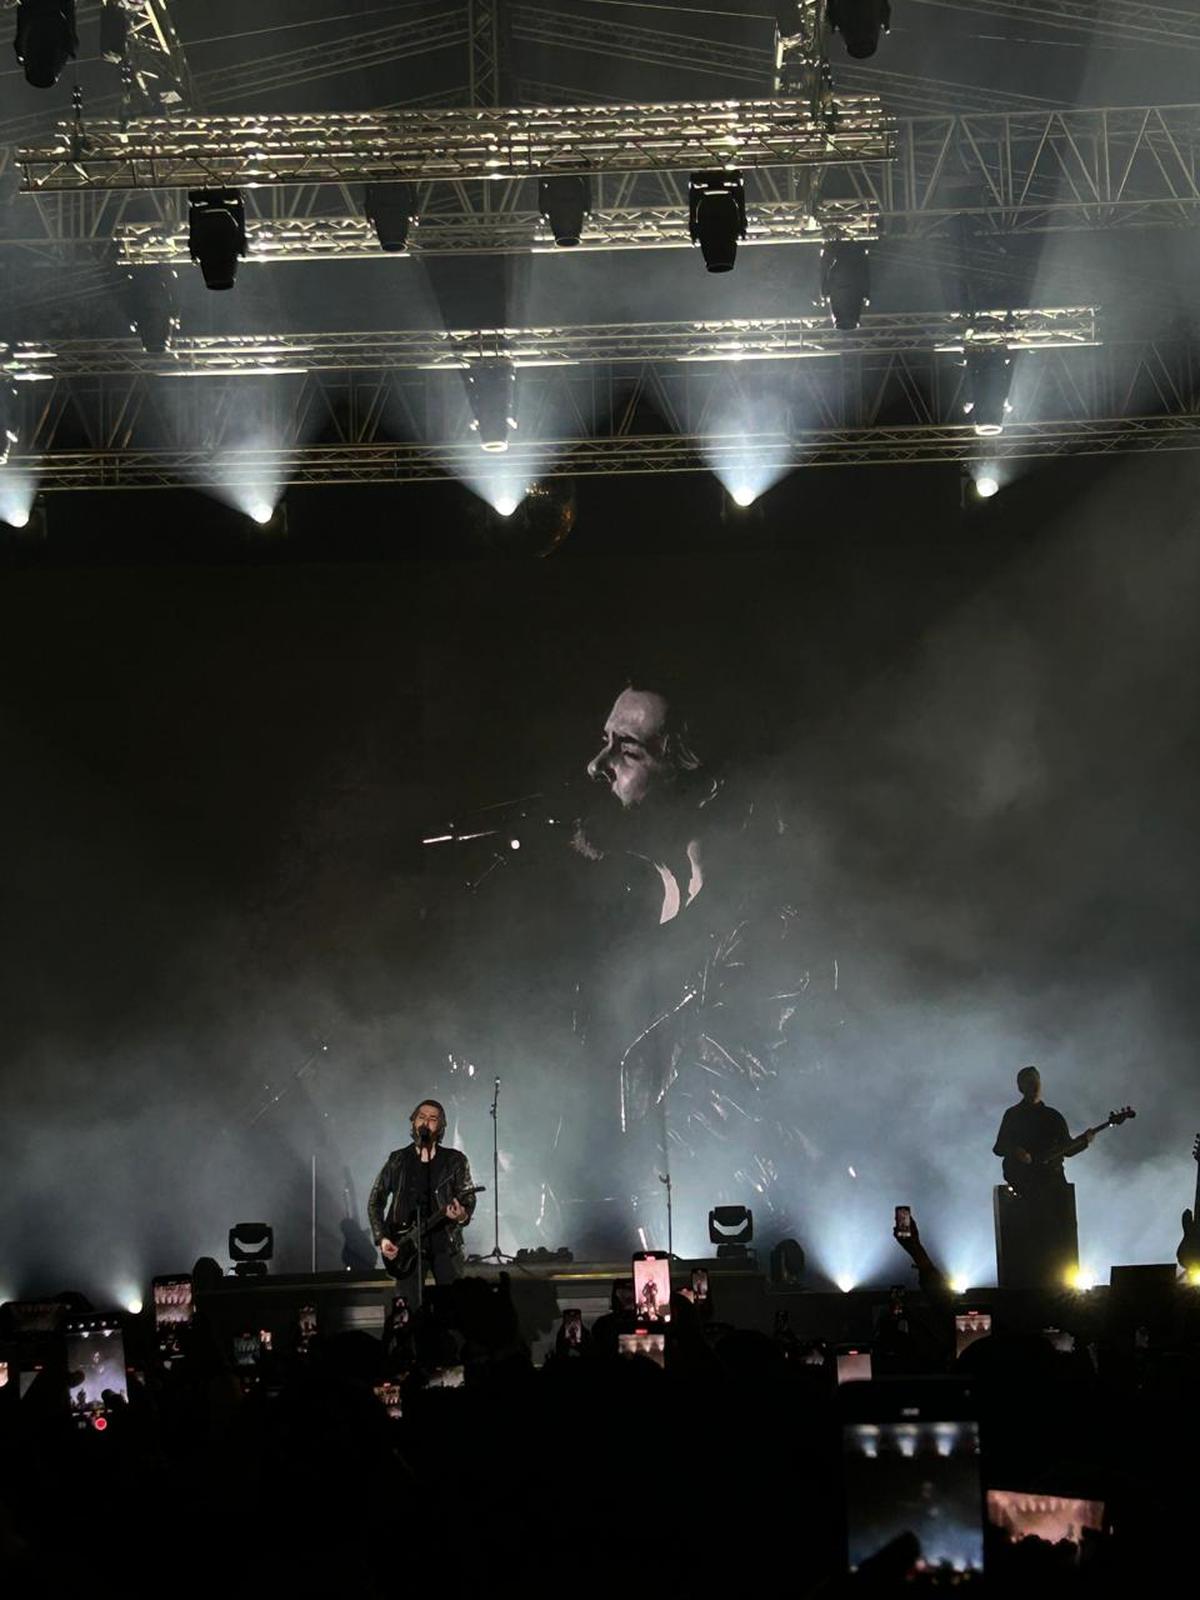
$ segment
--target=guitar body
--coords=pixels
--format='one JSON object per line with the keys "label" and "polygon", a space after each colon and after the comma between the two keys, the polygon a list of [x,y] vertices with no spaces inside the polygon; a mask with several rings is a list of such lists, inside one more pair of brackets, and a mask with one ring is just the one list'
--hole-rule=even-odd
{"label": "guitar body", "polygon": [[[1063,1189],[1066,1181],[1062,1171],[1061,1162],[1064,1158],[1086,1148],[1086,1134],[1030,1162],[1023,1162],[1012,1156],[1003,1158],[1002,1170],[1005,1183],[1020,1197],[1035,1201],[1047,1199]],[[1110,1127],[1115,1127],[1136,1116],[1135,1110],[1128,1105],[1117,1111],[1112,1111],[1104,1122],[1086,1131],[1093,1136]]]}
{"label": "guitar body", "polygon": [[[384,1269],[395,1280],[405,1279],[416,1270],[419,1256],[427,1256],[429,1240],[447,1221],[446,1208],[442,1207],[422,1223],[419,1230],[420,1251],[418,1248],[418,1228],[415,1222],[403,1227],[393,1226],[384,1236],[398,1247],[398,1254],[392,1259],[383,1256]],[[473,1185],[463,1189],[453,1197],[460,1202],[472,1194],[484,1192],[485,1185]]]}

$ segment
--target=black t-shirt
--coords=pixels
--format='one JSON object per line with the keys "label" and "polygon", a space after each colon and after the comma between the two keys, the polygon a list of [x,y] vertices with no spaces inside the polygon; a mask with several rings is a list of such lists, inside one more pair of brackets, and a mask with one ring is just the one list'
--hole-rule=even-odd
{"label": "black t-shirt", "polygon": [[415,1169],[412,1183],[407,1189],[405,1199],[406,1221],[414,1220],[419,1209],[421,1217],[427,1220],[436,1208],[436,1195],[437,1187],[444,1174],[446,1162],[442,1150],[438,1147],[429,1163],[421,1162],[419,1151],[413,1146],[412,1159]]}
{"label": "black t-shirt", "polygon": [[[1003,1158],[1012,1156],[1017,1149],[1024,1149],[1037,1161],[1052,1150],[1068,1143],[1071,1137],[1068,1126],[1061,1113],[1041,1102],[1031,1105],[1023,1101],[1005,1111],[994,1148],[994,1154]],[[1050,1165],[1061,1167],[1061,1161]]]}

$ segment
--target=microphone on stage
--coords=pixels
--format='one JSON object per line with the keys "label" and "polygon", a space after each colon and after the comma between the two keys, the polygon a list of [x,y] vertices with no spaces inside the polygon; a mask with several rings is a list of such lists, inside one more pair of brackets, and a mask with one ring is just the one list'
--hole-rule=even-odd
{"label": "microphone on stage", "polygon": [[418,1131],[419,1142],[423,1146],[428,1146],[432,1139],[432,1130],[426,1125],[422,1125]]}

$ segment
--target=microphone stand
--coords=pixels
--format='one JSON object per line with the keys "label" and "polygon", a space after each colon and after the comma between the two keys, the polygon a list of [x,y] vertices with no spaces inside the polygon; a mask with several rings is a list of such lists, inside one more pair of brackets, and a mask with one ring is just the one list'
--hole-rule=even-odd
{"label": "microphone stand", "polygon": [[675,1258],[673,1248],[673,1218],[672,1181],[669,1171],[665,1174],[659,1174],[659,1180],[666,1188],[668,1239],[668,1259],[672,1262]]}
{"label": "microphone stand", "polygon": [[500,1247],[499,1223],[500,1211],[499,1171],[498,1154],[498,1103],[500,1087],[500,1080],[497,1076],[494,1081],[494,1092],[490,1113],[493,1124],[493,1183],[494,1205],[494,1245],[492,1251],[479,1258],[480,1262],[491,1261],[500,1264],[510,1262],[513,1258],[503,1252]]}

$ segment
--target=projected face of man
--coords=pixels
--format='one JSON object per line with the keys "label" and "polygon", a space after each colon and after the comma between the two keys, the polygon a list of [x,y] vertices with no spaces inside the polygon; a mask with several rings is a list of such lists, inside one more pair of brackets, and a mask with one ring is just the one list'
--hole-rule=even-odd
{"label": "projected face of man", "polygon": [[628,688],[618,696],[605,723],[603,745],[586,767],[590,778],[606,782],[621,806],[628,809],[640,805],[669,782],[675,772],[665,753],[665,735],[669,708],[665,697],[653,691]]}

